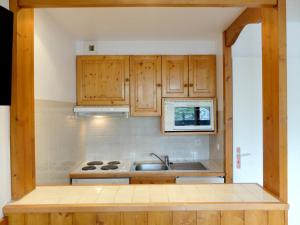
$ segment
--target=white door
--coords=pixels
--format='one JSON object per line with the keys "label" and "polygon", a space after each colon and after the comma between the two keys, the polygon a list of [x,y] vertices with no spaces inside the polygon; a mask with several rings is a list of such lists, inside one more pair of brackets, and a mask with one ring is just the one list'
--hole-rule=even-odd
{"label": "white door", "polygon": [[261,25],[249,25],[244,30],[233,47],[233,122],[234,138],[233,142],[234,150],[233,156],[234,158],[233,169],[234,183],[263,183],[263,156],[262,133],[262,68],[261,45]]}

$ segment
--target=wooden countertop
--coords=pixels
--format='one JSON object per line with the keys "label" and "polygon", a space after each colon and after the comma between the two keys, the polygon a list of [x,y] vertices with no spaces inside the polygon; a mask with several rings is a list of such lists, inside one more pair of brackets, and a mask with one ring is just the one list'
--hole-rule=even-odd
{"label": "wooden countertop", "polygon": [[38,187],[33,191],[18,201],[13,202],[4,207],[4,212],[6,215],[18,213],[84,212],[127,211],[132,211],[193,210],[285,210],[289,207],[272,196],[256,184],[202,184],[198,185],[125,185],[79,186],[48,186]]}
{"label": "wooden countertop", "polygon": [[208,170],[198,171],[188,171],[190,170],[182,171],[177,170],[159,171],[130,171],[132,170],[126,171],[108,171],[96,173],[93,171],[89,173],[90,172],[81,173],[73,172],[69,174],[70,178],[74,179],[89,178],[120,178],[143,177],[158,176],[169,177],[173,177],[171,176],[178,177],[221,177],[225,176],[225,174],[224,169],[222,164],[216,161],[210,160],[203,160],[205,161],[200,161],[207,169]]}

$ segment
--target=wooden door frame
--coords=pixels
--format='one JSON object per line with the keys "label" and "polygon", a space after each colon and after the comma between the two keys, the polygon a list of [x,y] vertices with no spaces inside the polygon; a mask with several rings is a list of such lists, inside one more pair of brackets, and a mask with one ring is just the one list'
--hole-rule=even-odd
{"label": "wooden door frame", "polygon": [[[33,81],[34,76],[33,67],[34,59],[33,54],[33,8],[44,7],[132,7],[140,6],[150,7],[235,7],[260,8],[258,9],[247,9],[224,33],[224,60],[224,93],[225,147],[226,163],[225,167],[226,177],[226,183],[232,183],[233,122],[232,107],[232,62],[231,47],[244,27],[250,23],[262,21],[263,25],[263,41],[264,45],[263,52],[263,70],[264,100],[264,157],[264,172],[265,188],[283,200],[287,201],[287,135],[286,128],[287,124],[286,97],[286,0],[196,0],[192,1],[186,0],[68,0],[61,1],[52,0],[10,0],[10,8],[15,14],[14,47],[13,62],[13,87],[11,113],[11,142],[12,194],[13,199],[18,199],[35,188],[34,109]],[[276,37],[271,40],[267,39],[271,34]],[[268,83],[273,76],[276,78],[274,82]],[[271,65],[276,66],[274,71]],[[270,100],[273,104],[267,104]],[[269,160],[269,156],[274,156]]]}

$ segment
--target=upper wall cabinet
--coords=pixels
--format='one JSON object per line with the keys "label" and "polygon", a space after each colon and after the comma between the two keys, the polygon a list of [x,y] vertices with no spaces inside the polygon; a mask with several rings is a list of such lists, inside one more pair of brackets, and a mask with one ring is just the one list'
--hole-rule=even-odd
{"label": "upper wall cabinet", "polygon": [[165,97],[188,97],[188,76],[189,70],[188,68],[189,60],[188,56],[163,56],[162,59],[162,96]]}
{"label": "upper wall cabinet", "polygon": [[199,56],[189,56],[189,97],[216,97],[216,56],[212,55],[203,55]]}
{"label": "upper wall cabinet", "polygon": [[161,116],[161,56],[131,56],[130,59],[130,77],[131,113],[132,116]]}
{"label": "upper wall cabinet", "polygon": [[129,56],[77,56],[77,105],[129,105]]}

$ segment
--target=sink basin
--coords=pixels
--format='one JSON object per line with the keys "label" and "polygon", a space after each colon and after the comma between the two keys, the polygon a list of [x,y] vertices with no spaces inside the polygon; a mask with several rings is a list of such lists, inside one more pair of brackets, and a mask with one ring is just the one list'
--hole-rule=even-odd
{"label": "sink basin", "polygon": [[157,163],[138,163],[137,165],[136,163],[135,170],[138,171],[163,171],[168,170],[168,167],[165,165]]}
{"label": "sink basin", "polygon": [[172,163],[170,166],[172,170],[207,170],[207,169],[202,163],[198,162],[188,162],[184,163]]}

